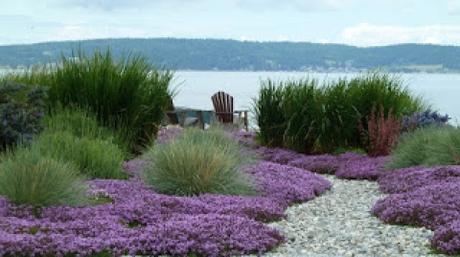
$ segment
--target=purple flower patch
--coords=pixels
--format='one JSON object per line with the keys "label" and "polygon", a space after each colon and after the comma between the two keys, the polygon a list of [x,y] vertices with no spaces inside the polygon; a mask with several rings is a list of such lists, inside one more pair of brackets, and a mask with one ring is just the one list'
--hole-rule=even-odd
{"label": "purple flower patch", "polygon": [[331,187],[330,182],[318,175],[294,167],[267,162],[262,162],[246,168],[260,192],[260,196],[247,197],[216,195],[203,195],[195,197],[176,197],[157,194],[139,180],[140,169],[149,163],[142,161],[134,160],[123,165],[134,176],[129,180],[91,180],[89,193],[96,196],[103,196],[111,199],[109,203],[77,208],[64,206],[43,208],[38,215],[28,206],[12,206],[4,199],[0,197],[0,256],[8,255],[35,256],[63,256],[67,254],[75,254],[85,256],[105,251],[117,256],[125,254],[158,255],[164,254],[182,256],[192,253],[205,256],[228,256],[240,254],[261,253],[268,251],[282,242],[283,238],[278,231],[267,226],[263,222],[278,220],[284,217],[284,209],[290,204],[298,202],[308,201]]}
{"label": "purple flower patch", "polygon": [[158,132],[157,137],[155,141],[156,144],[164,144],[170,141],[179,136],[183,133],[183,128],[179,127],[172,126],[172,127],[161,128]]}
{"label": "purple flower patch", "polygon": [[286,165],[282,165],[269,162],[261,162],[261,163],[248,169],[248,173],[252,174],[264,196],[279,200],[286,205],[299,202],[304,202],[310,200],[331,188],[332,184],[327,180],[320,176],[304,170]]}
{"label": "purple flower patch", "polygon": [[263,159],[268,161],[287,165],[322,174],[335,174],[337,177],[345,179],[370,180],[377,180],[379,176],[385,173],[384,166],[388,160],[388,157],[377,157],[375,158],[364,155],[353,153],[347,153],[337,156],[328,154],[320,155],[308,155],[297,153],[293,151],[284,149],[260,147],[256,151]]}
{"label": "purple flower patch", "polygon": [[341,157],[340,157],[342,161],[340,165],[335,174],[337,177],[345,179],[371,180],[376,180],[382,175],[387,171],[384,171],[384,166],[388,160],[388,157],[372,157],[349,154],[347,154]]}
{"label": "purple flower patch", "polygon": [[445,182],[458,182],[460,186],[460,166],[442,166],[438,167],[413,167],[387,172],[380,177],[378,181],[380,188],[380,190],[386,193],[401,193],[415,190],[423,186],[427,186]]}
{"label": "purple flower patch", "polygon": [[334,174],[340,166],[341,162],[339,158],[335,156],[326,154],[324,155],[305,155],[288,161],[287,165],[293,166],[307,170],[317,173],[324,174]]}
{"label": "purple flower patch", "polygon": [[256,150],[256,153],[260,155],[264,160],[281,164],[286,164],[291,161],[297,158],[303,157],[304,155],[291,150],[279,148],[273,148],[261,147]]}
{"label": "purple flower patch", "polygon": [[455,254],[460,252],[460,219],[456,219],[450,223],[443,225],[439,227],[434,231],[434,235],[431,241],[432,246],[448,254]]}
{"label": "purple flower patch", "polygon": [[431,243],[433,247],[446,253],[452,254],[460,252],[460,166],[423,167],[419,166],[395,170],[386,173],[379,178],[378,181],[381,191],[392,194],[387,197],[376,202],[372,209],[372,213],[384,221],[389,223],[422,226],[435,231]]}
{"label": "purple flower patch", "polygon": [[460,217],[460,187],[458,183],[451,183],[445,182],[432,185],[428,185],[408,192],[397,194],[393,194],[377,202],[372,209],[372,213],[379,217],[382,221],[395,224],[403,224],[423,226],[430,229],[434,229],[455,219]]}

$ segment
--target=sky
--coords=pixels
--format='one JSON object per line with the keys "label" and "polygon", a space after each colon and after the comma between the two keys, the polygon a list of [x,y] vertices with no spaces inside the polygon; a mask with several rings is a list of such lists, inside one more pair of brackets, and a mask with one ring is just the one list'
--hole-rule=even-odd
{"label": "sky", "polygon": [[188,38],[210,38],[265,41],[298,41],[324,43],[337,43],[361,46],[372,46],[405,43],[424,43],[450,45],[460,45],[460,0],[12,0],[0,0],[0,45],[22,44],[51,41],[93,39],[98,38],[144,38],[165,37]]}

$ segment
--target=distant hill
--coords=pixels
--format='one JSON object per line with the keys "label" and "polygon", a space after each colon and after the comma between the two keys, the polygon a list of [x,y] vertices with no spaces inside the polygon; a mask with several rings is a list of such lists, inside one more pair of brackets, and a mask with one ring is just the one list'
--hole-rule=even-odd
{"label": "distant hill", "polygon": [[26,45],[20,45],[0,46],[0,67],[7,66],[13,68],[40,63],[52,63],[57,61],[61,54],[68,55],[73,51],[80,48],[88,53],[97,49],[111,49],[115,55],[120,56],[127,53],[142,54],[157,65],[179,70],[277,70],[292,71],[296,70],[317,71],[355,71],[379,68],[389,71],[414,72],[422,71],[429,72],[460,72],[460,47],[452,46],[408,44],[366,48],[335,44],[302,43],[292,42],[255,42],[228,40],[198,39],[154,38],[152,39],[107,39],[41,43]]}

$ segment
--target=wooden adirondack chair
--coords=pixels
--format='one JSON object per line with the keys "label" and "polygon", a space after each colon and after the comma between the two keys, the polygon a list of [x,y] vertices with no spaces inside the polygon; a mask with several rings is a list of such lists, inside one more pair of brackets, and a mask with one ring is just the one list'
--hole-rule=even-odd
{"label": "wooden adirondack chair", "polygon": [[215,111],[216,116],[217,120],[225,124],[233,123],[234,119],[234,114],[238,114],[241,119],[242,116],[243,120],[245,129],[248,130],[248,124],[247,111],[234,111],[234,101],[233,97],[223,91],[219,91],[211,97]]}

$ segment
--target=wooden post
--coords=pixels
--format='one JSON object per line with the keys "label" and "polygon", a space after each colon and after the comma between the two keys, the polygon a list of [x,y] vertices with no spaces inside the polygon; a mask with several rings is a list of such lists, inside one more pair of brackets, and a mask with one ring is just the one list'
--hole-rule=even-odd
{"label": "wooden post", "polygon": [[186,113],[186,111],[182,110],[179,112],[180,118],[179,117],[180,121],[180,125],[181,127],[185,127]]}
{"label": "wooden post", "polygon": [[200,128],[204,130],[205,126],[203,114],[203,111],[201,110],[197,110],[196,112],[198,120],[198,122],[200,126]]}
{"label": "wooden post", "polygon": [[244,117],[243,116],[245,130],[248,131],[249,131],[248,124],[248,111],[244,111],[243,113]]}

